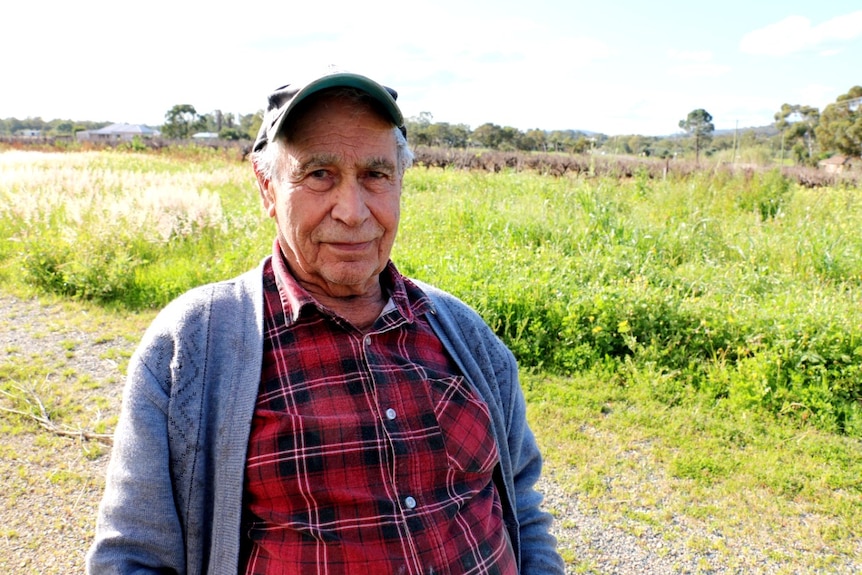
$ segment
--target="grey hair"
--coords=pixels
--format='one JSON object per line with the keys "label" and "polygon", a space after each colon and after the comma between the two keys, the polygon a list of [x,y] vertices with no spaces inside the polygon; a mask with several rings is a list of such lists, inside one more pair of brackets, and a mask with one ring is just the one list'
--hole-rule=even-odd
{"label": "grey hair", "polygon": [[[251,154],[251,159],[256,170],[265,180],[273,180],[277,174],[278,163],[282,153],[284,139],[280,138],[270,142],[262,149]],[[396,159],[399,178],[404,175],[406,170],[412,166],[414,159],[414,155],[401,128],[392,127],[396,142]]]}

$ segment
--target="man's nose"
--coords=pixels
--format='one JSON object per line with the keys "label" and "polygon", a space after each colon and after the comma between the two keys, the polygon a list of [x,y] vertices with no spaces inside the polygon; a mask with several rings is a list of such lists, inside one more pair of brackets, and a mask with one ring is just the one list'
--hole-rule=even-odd
{"label": "man's nose", "polygon": [[332,218],[338,220],[349,226],[355,226],[361,223],[367,219],[370,213],[366,203],[367,195],[367,191],[364,189],[360,180],[354,176],[344,177],[335,193],[334,204],[331,211]]}

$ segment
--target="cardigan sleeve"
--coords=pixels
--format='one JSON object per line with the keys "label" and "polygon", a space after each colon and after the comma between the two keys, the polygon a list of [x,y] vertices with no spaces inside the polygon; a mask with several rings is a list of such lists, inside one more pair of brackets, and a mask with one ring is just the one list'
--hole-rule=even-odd
{"label": "cardigan sleeve", "polygon": [[261,275],[259,267],[231,280],[194,288],[169,304],[148,329],[130,363],[120,420],[114,434],[114,443],[104,493],[97,520],[95,540],[87,556],[89,574],[165,573],[181,575],[235,573],[239,552],[242,488],[247,441],[260,375],[262,348],[262,318]]}
{"label": "cardigan sleeve", "polygon": [[151,370],[152,365],[166,369],[171,353],[169,339],[150,336],[142,342],[130,363],[120,417],[114,433],[114,443],[106,479],[105,491],[99,508],[95,539],[87,557],[87,573],[92,575],[160,573],[185,574],[185,554],[182,531],[170,475],[168,436],[168,416],[169,392],[157,371]]}

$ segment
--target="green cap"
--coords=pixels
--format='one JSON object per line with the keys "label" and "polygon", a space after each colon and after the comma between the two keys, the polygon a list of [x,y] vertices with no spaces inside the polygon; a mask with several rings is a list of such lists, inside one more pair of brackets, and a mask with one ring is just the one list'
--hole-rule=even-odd
{"label": "green cap", "polygon": [[277,89],[269,95],[267,108],[264,114],[264,118],[253,147],[254,152],[265,148],[268,143],[278,137],[291,111],[309,97],[326,89],[343,87],[354,88],[366,93],[379,103],[395,126],[405,132],[403,116],[396,102],[397,92],[376,82],[365,76],[331,68],[325,73],[304,83],[288,84]]}

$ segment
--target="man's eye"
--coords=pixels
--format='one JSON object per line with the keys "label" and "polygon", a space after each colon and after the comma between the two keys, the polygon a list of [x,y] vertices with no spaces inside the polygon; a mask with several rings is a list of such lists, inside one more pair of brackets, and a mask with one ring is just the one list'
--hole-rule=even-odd
{"label": "man's eye", "polygon": [[308,172],[304,179],[304,184],[313,191],[320,192],[328,191],[334,184],[334,176],[326,169],[319,169]]}

